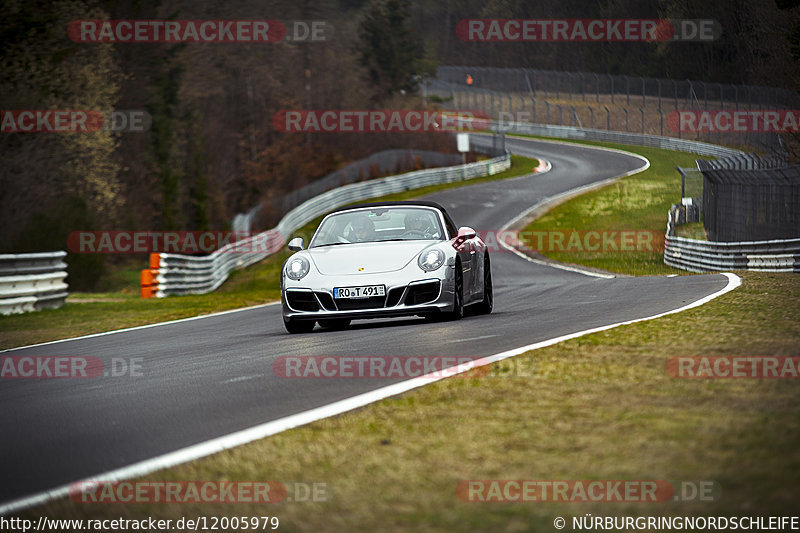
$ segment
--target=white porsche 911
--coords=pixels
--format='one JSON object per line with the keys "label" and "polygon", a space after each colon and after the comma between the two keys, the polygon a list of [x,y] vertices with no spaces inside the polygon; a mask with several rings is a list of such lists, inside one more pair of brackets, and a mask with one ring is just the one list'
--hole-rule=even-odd
{"label": "white porsche 911", "polygon": [[339,209],[324,217],[306,250],[302,237],[293,238],[288,244],[289,249],[296,252],[283,263],[281,275],[282,320],[289,333],[311,332],[317,322],[323,328],[345,328],[355,319],[413,316],[458,319],[464,316],[464,307],[472,305],[478,313],[491,313],[493,305],[492,278],[488,249],[473,228],[465,227],[457,228],[444,208],[436,203],[420,201],[404,201],[364,204]]}

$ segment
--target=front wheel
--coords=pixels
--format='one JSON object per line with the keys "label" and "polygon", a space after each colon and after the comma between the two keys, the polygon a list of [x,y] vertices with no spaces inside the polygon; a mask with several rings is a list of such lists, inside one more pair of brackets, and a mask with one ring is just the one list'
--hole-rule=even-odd
{"label": "front wheel", "polygon": [[483,314],[488,314],[492,312],[493,306],[493,291],[491,269],[488,256],[487,254],[484,264],[483,300],[475,306],[478,313]]}
{"label": "front wheel", "polygon": [[283,322],[286,330],[291,334],[308,333],[313,330],[315,325],[315,321],[311,320],[296,320],[283,318]]}

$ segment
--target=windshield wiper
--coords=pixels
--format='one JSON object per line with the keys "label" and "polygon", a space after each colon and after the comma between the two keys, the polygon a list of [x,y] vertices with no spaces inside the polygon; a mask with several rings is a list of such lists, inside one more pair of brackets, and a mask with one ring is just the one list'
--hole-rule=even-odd
{"label": "windshield wiper", "polygon": [[332,246],[348,244],[352,244],[353,243],[336,242],[335,243],[331,243],[316,245],[310,248],[326,247],[331,246]]}

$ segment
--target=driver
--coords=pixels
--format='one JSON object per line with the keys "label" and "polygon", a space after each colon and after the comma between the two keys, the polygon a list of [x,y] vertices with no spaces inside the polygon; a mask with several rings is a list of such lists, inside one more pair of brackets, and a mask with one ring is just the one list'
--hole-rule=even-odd
{"label": "driver", "polygon": [[353,242],[369,242],[374,240],[375,230],[374,223],[366,217],[360,217],[352,222],[352,232]]}
{"label": "driver", "polygon": [[430,219],[422,213],[413,213],[413,212],[406,215],[404,223],[406,232],[411,232],[418,233],[426,237],[426,238],[431,237],[430,226]]}

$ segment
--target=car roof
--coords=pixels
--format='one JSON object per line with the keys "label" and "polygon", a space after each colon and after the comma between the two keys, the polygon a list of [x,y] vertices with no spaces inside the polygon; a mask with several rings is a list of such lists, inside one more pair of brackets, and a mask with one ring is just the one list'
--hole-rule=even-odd
{"label": "car roof", "polygon": [[434,208],[441,211],[446,221],[454,227],[458,228],[444,207],[435,202],[420,200],[404,200],[400,201],[389,201],[364,203],[337,208],[329,214],[345,211],[364,208],[379,207],[407,206],[412,207],[427,207]]}

